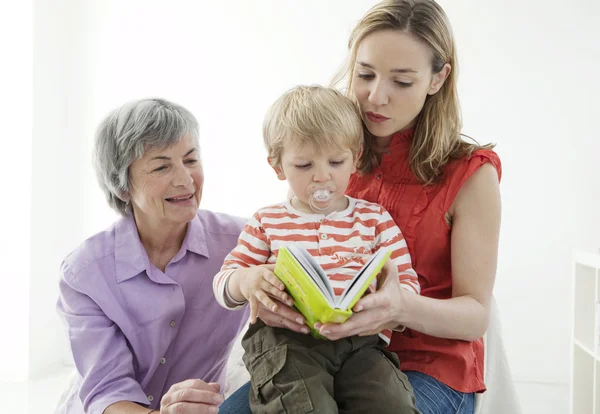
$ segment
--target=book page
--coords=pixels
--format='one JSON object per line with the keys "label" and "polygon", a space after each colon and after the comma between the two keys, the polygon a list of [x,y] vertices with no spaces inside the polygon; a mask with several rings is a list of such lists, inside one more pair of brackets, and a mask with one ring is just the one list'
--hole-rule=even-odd
{"label": "book page", "polygon": [[357,273],[341,296],[337,299],[336,307],[345,310],[363,286],[365,281],[366,281],[380,262],[386,256],[389,251],[389,249],[382,248],[377,251],[361,269]]}
{"label": "book page", "polygon": [[329,303],[334,307],[335,301],[335,295],[327,277],[323,270],[311,255],[304,249],[292,244],[286,246],[288,250],[296,259],[299,262],[306,272],[319,288]]}

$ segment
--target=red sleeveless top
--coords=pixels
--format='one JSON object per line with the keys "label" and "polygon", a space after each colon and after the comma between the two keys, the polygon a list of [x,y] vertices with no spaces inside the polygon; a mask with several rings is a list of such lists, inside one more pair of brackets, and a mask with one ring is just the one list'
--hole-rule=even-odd
{"label": "red sleeveless top", "polygon": [[[418,275],[423,296],[442,299],[451,298],[452,288],[450,241],[451,229],[445,220],[445,216],[463,183],[481,166],[489,162],[497,169],[499,178],[501,174],[501,163],[496,153],[490,150],[478,150],[468,158],[450,161],[445,167],[441,179],[433,185],[424,186],[410,170],[409,157],[412,135],[412,129],[392,135],[388,153],[384,153],[379,167],[366,176],[353,175],[347,190],[349,196],[381,204],[387,209],[401,230],[407,242],[413,266]],[[483,338],[471,342],[433,337],[407,328],[404,332],[394,332],[389,350],[398,353],[402,371],[420,371],[437,379],[455,390],[466,393],[486,391],[483,376]]]}

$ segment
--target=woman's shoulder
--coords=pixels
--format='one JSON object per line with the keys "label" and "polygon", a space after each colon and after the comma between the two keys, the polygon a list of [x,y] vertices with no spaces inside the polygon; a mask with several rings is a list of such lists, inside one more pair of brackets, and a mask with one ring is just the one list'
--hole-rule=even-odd
{"label": "woman's shoulder", "polygon": [[67,255],[63,261],[61,268],[64,277],[71,275],[75,277],[93,264],[99,261],[110,260],[114,260],[116,232],[118,227],[122,226],[125,219],[120,219],[106,229],[95,234],[85,240]]}
{"label": "woman's shoulder", "polygon": [[495,169],[498,175],[498,180],[500,180],[502,175],[502,166],[500,158],[494,150],[490,149],[477,149],[470,154],[449,162],[446,168],[445,175],[453,181],[457,179],[463,182],[482,166],[486,164],[491,164]]}
{"label": "woman's shoulder", "polygon": [[500,158],[498,154],[494,150],[490,149],[479,149],[474,151],[469,158],[469,160],[474,160],[475,166],[479,163],[479,167],[480,166],[486,163],[492,164],[498,173],[499,179],[501,178],[502,170],[502,166]]}
{"label": "woman's shoulder", "polygon": [[462,187],[478,170],[485,165],[491,165],[496,172],[499,183],[502,175],[502,167],[500,159],[496,152],[490,149],[479,149],[474,151],[469,155],[450,161],[445,169],[443,178],[441,182],[441,187],[444,195],[443,202],[443,208],[445,212],[453,203],[459,191]]}
{"label": "woman's shoulder", "polygon": [[476,169],[480,166],[487,163],[492,164],[501,174],[502,167],[500,158],[498,154],[492,149],[477,149],[467,156],[462,158],[462,162],[471,167]]}

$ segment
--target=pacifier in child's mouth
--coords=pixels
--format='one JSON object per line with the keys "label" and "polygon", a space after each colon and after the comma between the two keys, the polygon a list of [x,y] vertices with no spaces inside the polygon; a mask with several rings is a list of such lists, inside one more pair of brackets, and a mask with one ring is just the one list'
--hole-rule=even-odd
{"label": "pacifier in child's mouth", "polygon": [[308,199],[310,208],[317,213],[321,213],[330,209],[334,201],[334,196],[335,190],[332,186],[323,187],[309,188],[308,194],[309,198]]}

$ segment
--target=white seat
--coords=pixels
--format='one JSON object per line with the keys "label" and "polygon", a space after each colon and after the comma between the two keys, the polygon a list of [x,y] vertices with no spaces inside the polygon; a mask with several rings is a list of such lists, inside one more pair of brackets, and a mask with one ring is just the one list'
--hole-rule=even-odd
{"label": "white seat", "polygon": [[493,296],[490,310],[489,323],[487,332],[484,336],[484,348],[485,352],[484,363],[484,374],[487,391],[482,394],[476,394],[475,405],[475,414],[521,414],[522,412],[518,396],[515,389],[502,338],[502,328],[497,304]]}

